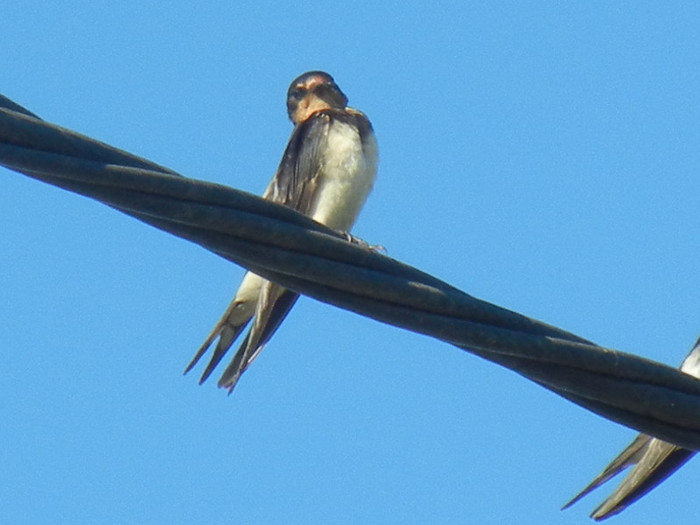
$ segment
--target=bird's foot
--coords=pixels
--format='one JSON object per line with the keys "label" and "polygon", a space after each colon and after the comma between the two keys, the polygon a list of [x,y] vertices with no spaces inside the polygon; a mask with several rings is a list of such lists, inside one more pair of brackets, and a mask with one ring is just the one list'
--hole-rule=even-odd
{"label": "bird's foot", "polygon": [[372,245],[362,239],[358,237],[354,236],[348,232],[341,232],[348,242],[355,244],[361,247],[373,252],[382,254],[386,254],[387,252],[386,248],[382,245]]}

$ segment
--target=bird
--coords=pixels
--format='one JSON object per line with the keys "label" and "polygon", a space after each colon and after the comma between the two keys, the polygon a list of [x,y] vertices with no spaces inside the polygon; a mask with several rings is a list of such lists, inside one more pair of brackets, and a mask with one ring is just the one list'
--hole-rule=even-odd
{"label": "bird", "polygon": [[[597,521],[601,521],[621,512],[650,491],[666,479],[695,455],[695,451],[686,449],[645,434],[639,434],[593,481],[563,507],[562,510],[568,508],[585,496],[630,466],[634,467],[616,489],[591,513],[591,517]],[[700,336],[680,366],[680,371],[700,379]]]}
{"label": "bird", "polygon": [[[374,185],[378,161],[378,148],[372,125],[364,113],[348,106],[348,99],[338,86],[332,76],[322,71],[309,71],[294,79],[289,86],[286,103],[288,115],[294,127],[276,173],[263,194],[264,199],[286,206],[304,214],[352,239],[349,232]],[[218,381],[218,386],[233,391],[241,375],[261,352],[296,302],[298,294],[248,271],[245,275],[232,301],[184,371],[188,374],[216,340],[216,346],[198,383],[204,383],[251,320],[252,324],[236,353]]]}

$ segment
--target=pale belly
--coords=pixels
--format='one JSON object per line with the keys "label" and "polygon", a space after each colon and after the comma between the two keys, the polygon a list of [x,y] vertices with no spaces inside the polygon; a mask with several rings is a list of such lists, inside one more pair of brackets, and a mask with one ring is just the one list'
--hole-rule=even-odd
{"label": "pale belly", "polygon": [[352,227],[372,188],[376,176],[377,160],[377,147],[373,136],[363,144],[355,128],[341,122],[335,122],[329,132],[327,153],[321,167],[322,173],[316,195],[309,214],[313,219],[334,229],[347,232]]}

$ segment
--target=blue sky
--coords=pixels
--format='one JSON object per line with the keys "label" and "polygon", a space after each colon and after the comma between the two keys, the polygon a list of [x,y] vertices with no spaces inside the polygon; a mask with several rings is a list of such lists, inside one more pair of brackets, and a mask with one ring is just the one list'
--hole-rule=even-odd
{"label": "blue sky", "polygon": [[[603,345],[678,365],[700,332],[700,222],[697,209],[700,190],[700,8],[694,3],[631,2],[574,4],[502,2],[424,4],[239,2],[191,2],[50,3],[27,1],[3,7],[0,91],[48,120],[154,160],[186,175],[260,193],[274,172],[291,129],[284,106],[288,82],[307,69],[330,71],[353,105],[369,114],[379,139],[381,160],[378,181],[354,232],[387,248],[389,255],[423,269],[480,298],[560,326]],[[607,492],[598,492],[564,513],[558,508],[588,482],[635,434],[630,430],[600,418],[503,369],[444,344],[303,298],[231,397],[181,371],[230,300],[243,270],[193,245],[160,232],[94,202],[1,169],[0,342],[4,362],[0,370],[0,521],[7,523],[591,523],[586,515]],[[700,481],[700,465],[692,463],[611,523],[696,523],[696,508],[687,505]]]}

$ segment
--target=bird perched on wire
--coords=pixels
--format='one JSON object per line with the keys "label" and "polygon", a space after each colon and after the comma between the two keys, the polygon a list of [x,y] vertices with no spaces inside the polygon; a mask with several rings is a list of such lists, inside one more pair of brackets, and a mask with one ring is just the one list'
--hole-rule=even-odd
{"label": "bird perched on wire", "polygon": [[[584,489],[563,507],[565,509],[630,466],[634,467],[612,494],[595,509],[591,515],[598,522],[619,513],[653,489],[694,456],[696,451],[688,450],[645,434],[639,434],[631,444],[626,448]],[[689,375],[700,378],[700,336],[681,365],[680,370]]]}
{"label": "bird perched on wire", "polygon": [[[287,110],[294,127],[276,174],[263,194],[263,198],[292,208],[331,228],[345,233],[349,232],[374,184],[378,159],[378,149],[371,124],[363,113],[347,106],[348,100],[330,75],[321,71],[311,71],[300,76],[291,83],[287,95]],[[212,344],[218,339],[210,360],[201,377],[200,384],[208,378],[234,342],[252,319],[252,324],[231,362],[223,373],[217,385],[232,391],[241,375],[262,350],[295,303],[299,295],[248,271],[245,275],[232,302],[197,352],[185,371],[191,370]]]}

